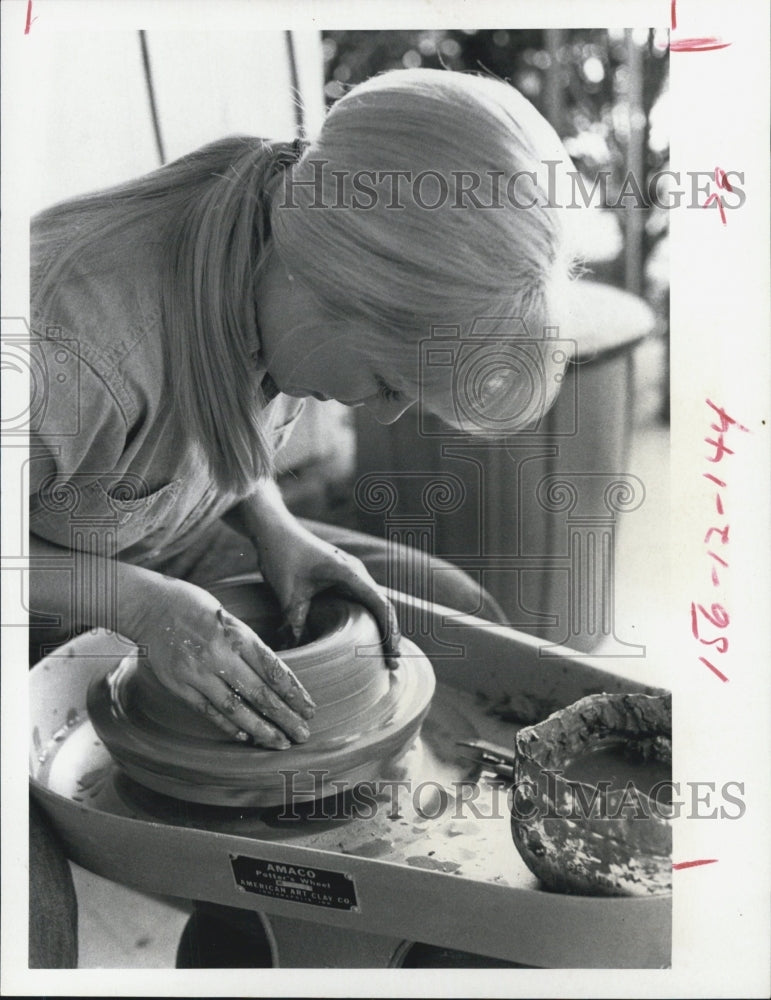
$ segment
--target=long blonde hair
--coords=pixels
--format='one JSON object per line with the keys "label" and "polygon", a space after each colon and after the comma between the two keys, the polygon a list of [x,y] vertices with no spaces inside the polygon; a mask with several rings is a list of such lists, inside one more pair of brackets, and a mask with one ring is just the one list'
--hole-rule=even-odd
{"label": "long blonde hair", "polygon": [[113,188],[72,199],[43,211],[33,221],[33,247],[46,266],[36,287],[36,312],[50,315],[57,286],[76,265],[96,273],[120,264],[137,252],[151,221],[163,244],[162,267],[159,277],[161,317],[167,390],[189,444],[198,445],[220,487],[245,493],[258,477],[271,473],[273,456],[270,434],[259,414],[265,401],[254,376],[254,352],[259,343],[254,286],[266,258],[270,237],[268,208],[271,190],[282,172],[301,152],[297,143],[269,142],[253,137],[231,137],[211,143],[149,174]]}
{"label": "long blonde hair", "polygon": [[[291,273],[307,285],[330,314],[363,321],[384,331],[381,340],[403,357],[405,344],[428,339],[436,326],[458,327],[462,338],[477,335],[481,324],[491,341],[512,336],[513,319],[522,321],[518,334],[541,344],[543,407],[548,408],[557,393],[565,353],[551,351],[542,331],[559,328],[561,338],[569,337],[568,287],[575,260],[562,197],[571,163],[557,135],[536,110],[515,88],[490,77],[436,70],[390,70],[355,87],[332,107],[317,138],[285,179],[271,204],[273,245]],[[515,431],[532,408],[522,396],[533,391],[522,382],[515,384],[500,371],[490,380],[487,401],[492,425]],[[501,195],[501,183],[527,172],[535,176],[526,208]],[[479,178],[473,200],[458,189],[460,175]],[[446,422],[454,422],[452,408],[438,407]],[[395,197],[397,171],[405,182]],[[362,179],[369,191],[361,196]]]}
{"label": "long blonde hair", "polygon": [[[326,196],[336,196],[335,168],[351,176],[356,170],[512,171],[529,169],[548,156],[570,163],[556,136],[527,101],[512,88],[495,80],[443,71],[407,70],[386,73],[357,86],[331,109],[316,140],[301,158],[298,143],[271,143],[248,136],[220,140],[130,183],[62,203],[39,214],[38,244],[49,263],[36,295],[42,310],[69,268],[82,262],[97,269],[134,252],[142,224],[156,217],[165,219],[161,301],[166,376],[170,395],[189,443],[199,445],[220,487],[243,492],[272,468],[271,443],[259,414],[264,399],[253,378],[253,348],[260,341],[255,286],[270,253],[275,251],[331,315],[370,321],[396,356],[429,333],[431,325],[448,321],[469,329],[478,317],[521,318],[535,331],[556,321],[561,280],[568,267],[558,213],[553,209],[428,211],[412,203],[403,212],[389,211],[382,196],[370,212],[332,206],[326,211],[311,208],[312,191],[300,188],[295,206],[287,206],[281,180],[312,180],[314,159],[327,161]],[[510,409],[520,389],[503,381],[488,401],[493,415]]]}

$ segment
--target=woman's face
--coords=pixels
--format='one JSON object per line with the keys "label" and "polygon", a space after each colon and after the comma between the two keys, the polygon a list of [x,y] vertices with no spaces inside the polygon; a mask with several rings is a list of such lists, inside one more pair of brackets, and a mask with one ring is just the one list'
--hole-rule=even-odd
{"label": "woman's face", "polygon": [[257,297],[262,356],[265,366],[279,389],[289,395],[298,397],[311,396],[321,400],[334,399],[346,405],[367,407],[379,422],[389,425],[418,400],[417,382],[404,373],[417,371],[417,345],[413,357],[406,344],[404,363],[395,364],[391,354],[378,347],[382,342],[382,334],[362,324],[328,318],[315,298],[297,281],[292,280],[277,255],[273,255],[258,285]]}

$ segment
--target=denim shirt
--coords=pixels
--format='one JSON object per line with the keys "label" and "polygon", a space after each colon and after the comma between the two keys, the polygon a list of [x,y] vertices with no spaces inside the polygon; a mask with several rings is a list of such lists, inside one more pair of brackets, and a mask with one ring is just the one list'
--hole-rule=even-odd
{"label": "denim shirt", "polygon": [[[97,270],[76,264],[56,290],[43,316],[37,292],[50,259],[37,238],[44,224],[36,220],[32,225],[31,303],[33,402],[30,439],[30,529],[33,534],[68,549],[113,555],[138,565],[151,565],[178,553],[245,495],[219,489],[200,454],[187,445],[166,388],[162,342],[159,282],[159,246],[150,233],[128,260]],[[285,442],[304,402],[279,393],[260,414],[272,432],[276,449]],[[255,381],[260,382],[267,374],[256,362]]]}

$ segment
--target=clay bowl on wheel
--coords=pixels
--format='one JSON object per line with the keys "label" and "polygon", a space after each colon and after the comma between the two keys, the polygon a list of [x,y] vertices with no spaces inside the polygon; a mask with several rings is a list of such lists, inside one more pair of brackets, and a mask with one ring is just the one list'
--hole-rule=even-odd
{"label": "clay bowl on wheel", "polygon": [[519,730],[515,738],[515,786],[511,803],[513,840],[523,860],[548,890],[591,895],[656,895],[671,891],[671,695],[602,694],[587,696],[536,725]]}
{"label": "clay bowl on wheel", "polygon": [[276,806],[288,801],[312,800],[379,776],[414,743],[429,707],[436,683],[430,663],[414,644],[402,639],[402,656],[396,671],[385,667],[377,624],[362,606],[328,593],[313,600],[301,646],[281,650],[280,609],[268,587],[256,575],[226,580],[209,588],[226,610],[246,623],[283,659],[316,701],[317,713],[308,723],[311,735],[307,742],[283,751],[267,750],[234,742],[211,722],[162,688],[146,661],[132,655],[91,683],[87,702],[92,724],[115,760],[131,778],[150,789],[191,802],[232,806]]}

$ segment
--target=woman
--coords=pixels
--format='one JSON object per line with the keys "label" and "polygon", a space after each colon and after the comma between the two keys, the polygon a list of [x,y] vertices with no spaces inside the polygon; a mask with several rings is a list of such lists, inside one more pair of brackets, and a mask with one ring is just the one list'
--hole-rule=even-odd
{"label": "woman", "polygon": [[[454,324],[465,334],[483,316],[495,347],[516,316],[536,338],[545,326],[560,326],[568,265],[563,221],[545,186],[545,163],[570,165],[557,137],[519,93],[495,80],[441,71],[403,70],[370,79],[335,104],[311,147],[240,138],[220,141],[132,183],[54,207],[33,221],[32,321],[48,373],[63,369],[64,384],[50,377],[46,406],[33,431],[30,514],[32,558],[73,553],[78,580],[112,581],[86,594],[80,585],[70,593],[57,572],[32,570],[31,609],[59,620],[66,630],[85,625],[109,627],[144,647],[160,682],[235,738],[278,750],[307,739],[313,702],[281,660],[246,625],[225,614],[200,581],[258,565],[277,596],[295,635],[299,635],[313,594],[330,586],[342,587],[376,614],[391,665],[398,658],[398,630],[391,605],[358,559],[304,527],[287,511],[270,476],[273,452],[308,395],[366,407],[388,424],[417,401],[449,423],[468,430],[448,366],[419,370],[419,344],[436,324]],[[489,427],[511,431],[533,416],[533,387],[511,367],[494,367],[473,391],[475,411],[489,417]],[[543,349],[538,406],[551,403],[562,367]],[[477,588],[455,571],[443,602],[459,608]],[[510,178],[532,178],[530,208],[520,208]],[[495,617],[495,603],[485,594],[482,613]]]}

